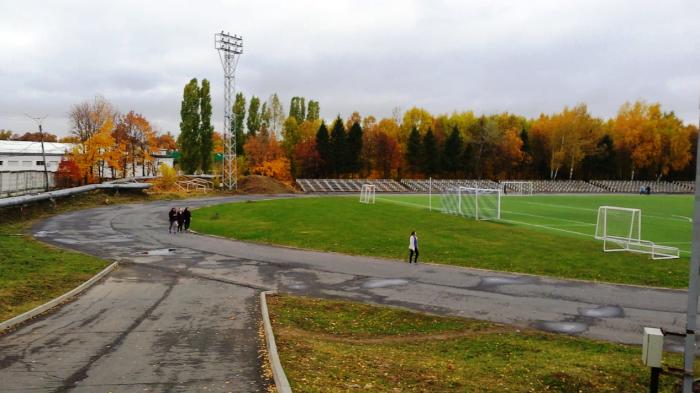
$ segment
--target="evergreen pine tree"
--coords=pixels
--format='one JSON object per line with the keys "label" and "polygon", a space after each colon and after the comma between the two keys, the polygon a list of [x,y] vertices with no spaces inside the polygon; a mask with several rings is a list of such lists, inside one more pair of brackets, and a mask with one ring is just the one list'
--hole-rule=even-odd
{"label": "evergreen pine tree", "polygon": [[213,143],[213,135],[214,129],[211,122],[212,109],[210,91],[210,84],[207,79],[203,79],[200,91],[200,120],[199,133],[200,163],[200,167],[203,173],[209,173],[212,165]]}
{"label": "evergreen pine tree", "polygon": [[423,170],[426,175],[431,176],[435,174],[439,171],[440,161],[440,154],[435,137],[431,128],[429,128],[423,138],[422,165]]}
{"label": "evergreen pine tree", "polygon": [[359,173],[361,166],[360,155],[362,150],[363,140],[362,136],[363,134],[363,130],[358,122],[354,122],[349,131],[347,137],[346,145],[347,159],[346,167],[348,172],[353,173]]}
{"label": "evergreen pine tree", "polygon": [[409,134],[406,149],[406,162],[407,162],[409,171],[414,174],[418,172],[421,162],[421,155],[422,151],[421,142],[421,138],[419,133],[417,127],[414,126]]}
{"label": "evergreen pine tree", "polygon": [[200,153],[198,135],[198,131],[200,123],[199,112],[199,91],[197,78],[193,78],[189,83],[185,85],[183,93],[183,99],[181,105],[181,111],[180,134],[178,138],[178,143],[180,150],[180,167],[186,174],[192,174],[198,169]]}
{"label": "evergreen pine tree", "polygon": [[244,152],[243,147],[246,140],[246,135],[244,131],[246,110],[246,101],[244,96],[241,92],[237,93],[233,107],[233,117],[231,125],[232,128],[231,133],[236,135],[236,153],[241,156]]}
{"label": "evergreen pine tree", "polygon": [[334,122],[330,136],[331,154],[331,169],[336,176],[338,176],[346,171],[348,153],[347,155],[346,134],[342,119],[338,116]]}
{"label": "evergreen pine tree", "polygon": [[247,123],[248,135],[255,136],[260,129],[261,123],[260,105],[260,101],[258,97],[252,95],[250,102],[248,112]]}
{"label": "evergreen pine tree", "polygon": [[445,139],[443,158],[444,164],[443,169],[447,172],[453,175],[457,173],[461,166],[461,157],[463,150],[463,142],[459,130],[454,126],[446,141]]}
{"label": "evergreen pine tree", "polygon": [[322,122],[316,135],[316,149],[322,161],[319,166],[321,170],[323,176],[327,176],[331,171],[331,155],[332,155],[330,143],[330,139],[329,134],[325,122]]}

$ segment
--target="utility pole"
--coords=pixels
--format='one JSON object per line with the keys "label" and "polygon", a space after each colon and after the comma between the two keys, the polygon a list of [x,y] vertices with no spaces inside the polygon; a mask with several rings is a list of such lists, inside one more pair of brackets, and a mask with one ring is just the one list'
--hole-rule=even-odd
{"label": "utility pole", "polygon": [[224,150],[222,168],[222,187],[232,190],[237,188],[236,134],[235,130],[231,133],[233,121],[232,108],[235,86],[235,70],[237,66],[238,60],[243,50],[242,37],[222,32],[215,34],[215,47],[218,51],[224,73],[224,128],[223,132]]}
{"label": "utility pole", "polygon": [[[687,310],[686,331],[684,350],[684,362],[683,393],[692,393],[694,378],[694,362],[696,354],[696,345],[695,340],[697,324],[697,316],[698,298],[700,287],[700,175],[700,160],[696,160],[694,211],[693,221],[692,242],[692,251],[690,268],[689,273],[689,280]],[[700,157],[700,144],[698,144],[696,152],[696,157]],[[700,141],[700,133],[697,140]],[[699,127],[700,125],[700,115],[699,117]]]}
{"label": "utility pole", "polygon": [[44,142],[42,123],[43,121],[48,115],[41,117],[33,117],[25,113],[26,116],[35,121],[38,125],[40,137],[42,156],[43,167],[45,182],[45,191],[48,192],[49,190],[49,182],[47,166],[45,151]]}

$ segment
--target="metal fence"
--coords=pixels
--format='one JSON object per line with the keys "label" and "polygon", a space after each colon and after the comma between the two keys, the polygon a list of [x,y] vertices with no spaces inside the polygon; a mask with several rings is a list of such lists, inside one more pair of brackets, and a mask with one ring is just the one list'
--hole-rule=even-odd
{"label": "metal fence", "polygon": [[[45,191],[45,182],[44,173],[40,171],[13,171],[11,172],[0,172],[0,198],[12,196],[16,196]],[[54,173],[49,173],[48,179],[49,181],[49,188],[54,188]]]}

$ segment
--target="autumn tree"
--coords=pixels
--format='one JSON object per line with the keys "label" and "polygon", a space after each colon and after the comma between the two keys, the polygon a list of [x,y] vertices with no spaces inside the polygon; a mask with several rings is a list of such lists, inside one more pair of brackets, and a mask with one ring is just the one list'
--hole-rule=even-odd
{"label": "autumn tree", "polygon": [[424,135],[428,129],[433,127],[433,116],[426,110],[421,108],[413,107],[404,113],[400,128],[401,128],[401,132],[398,138],[400,143],[406,143],[409,135],[414,128],[418,131],[419,135]]}
{"label": "autumn tree", "polygon": [[236,150],[236,154],[242,155],[244,151],[243,148],[245,141],[246,135],[244,131],[246,111],[246,101],[244,95],[239,92],[236,95],[232,110],[233,118],[231,122],[231,126],[232,128],[231,133],[235,135],[237,143]]}
{"label": "autumn tree", "polygon": [[117,114],[111,103],[101,96],[97,96],[91,101],[85,101],[74,105],[68,114],[71,127],[71,133],[77,137],[83,143],[102,128],[108,121],[113,123]]}
{"label": "autumn tree", "polygon": [[63,157],[59,163],[57,170],[54,175],[55,177],[55,183],[58,188],[68,188],[80,185],[82,177],[80,169],[75,161],[70,158]]}
{"label": "autumn tree", "polygon": [[164,134],[158,135],[156,139],[156,146],[161,149],[168,151],[173,151],[177,150],[177,143],[175,138],[169,131]]}
{"label": "autumn tree", "polygon": [[10,140],[13,135],[13,133],[11,130],[1,129],[0,130],[0,140]]}
{"label": "autumn tree", "polygon": [[313,178],[324,175],[323,168],[323,161],[316,147],[316,139],[306,139],[294,146],[294,158],[296,173],[297,176],[307,178]]}
{"label": "autumn tree", "polygon": [[22,135],[12,135],[11,140],[24,141],[41,142],[43,138],[43,142],[57,142],[58,140],[57,136],[51,133],[43,132],[43,137],[41,132],[26,132]]}
{"label": "autumn tree", "polygon": [[199,137],[200,117],[199,111],[200,103],[200,94],[197,79],[193,78],[184,88],[180,114],[181,114],[180,130],[180,134],[178,138],[178,144],[180,148],[180,166],[183,171],[190,174],[195,172],[199,167],[201,150]]}

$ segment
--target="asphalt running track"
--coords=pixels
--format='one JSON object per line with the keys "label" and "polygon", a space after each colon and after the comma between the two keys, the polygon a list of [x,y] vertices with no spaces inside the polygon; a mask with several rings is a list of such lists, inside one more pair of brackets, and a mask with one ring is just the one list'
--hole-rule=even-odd
{"label": "asphalt running track", "polygon": [[[162,392],[185,391],[260,392],[270,382],[264,379],[258,352],[259,292],[266,289],[313,296],[341,298],[443,314],[482,319],[624,343],[639,343],[642,326],[653,326],[675,331],[684,331],[686,293],[681,291],[580,282],[427,264],[409,265],[405,262],[267,246],[191,234],[170,235],[167,231],[167,212],[172,205],[194,207],[226,202],[271,198],[264,195],[110,206],[56,216],[35,226],[33,235],[49,243],[121,262],[119,269],[66,305],[0,337],[0,385],[2,392]],[[667,340],[668,349],[680,350],[679,343]]]}

